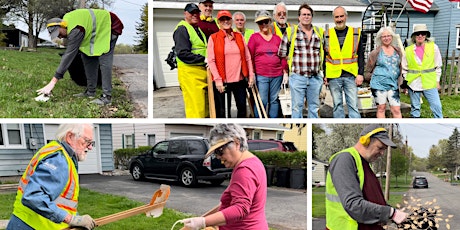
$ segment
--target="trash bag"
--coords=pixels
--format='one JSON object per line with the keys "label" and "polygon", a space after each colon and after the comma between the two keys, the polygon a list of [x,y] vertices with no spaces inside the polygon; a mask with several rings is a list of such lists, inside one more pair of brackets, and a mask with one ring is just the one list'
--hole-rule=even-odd
{"label": "trash bag", "polygon": [[[83,63],[81,57],[81,53],[79,52],[75,57],[68,69],[71,78],[77,85],[82,86],[87,86],[87,80],[85,72]],[[97,86],[101,86],[102,84],[101,75],[101,71],[99,67],[98,73],[98,77]],[[63,52],[58,55],[63,56]]]}
{"label": "trash bag", "polygon": [[171,69],[169,70],[172,70],[176,68],[177,68],[176,54],[174,50],[175,47],[174,46],[172,47],[170,52],[165,60],[168,65],[169,65]]}

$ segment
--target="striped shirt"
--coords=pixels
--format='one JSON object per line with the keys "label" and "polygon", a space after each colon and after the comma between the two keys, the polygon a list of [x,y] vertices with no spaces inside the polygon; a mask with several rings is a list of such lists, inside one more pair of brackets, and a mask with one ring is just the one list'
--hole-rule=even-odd
{"label": "striped shirt", "polygon": [[[297,32],[296,39],[292,41],[295,42],[294,47],[294,52],[293,57],[292,68],[291,72],[301,75],[308,75],[306,76],[316,75],[320,70],[320,37],[316,34],[313,29],[312,38],[309,40],[306,34],[301,30],[301,26],[299,26]],[[292,36],[285,33],[284,35],[279,48],[278,55],[281,57],[288,57],[289,55],[290,44],[287,36]]]}

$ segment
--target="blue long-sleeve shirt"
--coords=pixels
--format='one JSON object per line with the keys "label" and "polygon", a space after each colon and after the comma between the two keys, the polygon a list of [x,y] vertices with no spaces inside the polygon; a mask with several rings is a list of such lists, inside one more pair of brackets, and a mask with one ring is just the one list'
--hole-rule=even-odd
{"label": "blue long-sleeve shirt", "polygon": [[[69,174],[69,166],[65,157],[61,151],[57,151],[51,154],[46,158],[39,162],[33,175],[31,176],[23,195],[22,199],[22,203],[27,207],[46,218],[56,223],[60,223],[63,222],[67,214],[65,210],[58,208],[56,204],[53,201],[60,195],[67,183]],[[78,170],[78,165],[75,153],[67,143],[60,143],[68,153]]]}

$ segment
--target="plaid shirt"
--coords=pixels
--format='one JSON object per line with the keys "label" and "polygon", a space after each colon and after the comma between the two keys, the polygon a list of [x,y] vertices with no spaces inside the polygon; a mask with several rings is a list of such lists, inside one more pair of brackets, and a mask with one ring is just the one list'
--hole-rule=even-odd
{"label": "plaid shirt", "polygon": [[[294,47],[294,52],[293,56],[292,69],[291,71],[300,75],[308,75],[306,76],[316,75],[320,70],[320,37],[315,33],[313,29],[312,39],[308,40],[307,35],[301,30],[300,25],[298,27],[296,39],[291,39],[295,42]],[[287,36],[293,36],[285,33],[281,42],[278,53],[279,56],[284,58],[289,56],[290,43]]]}

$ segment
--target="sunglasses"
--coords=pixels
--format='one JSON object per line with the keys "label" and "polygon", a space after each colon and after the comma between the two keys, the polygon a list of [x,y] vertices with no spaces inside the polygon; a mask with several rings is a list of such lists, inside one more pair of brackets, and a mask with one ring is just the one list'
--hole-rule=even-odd
{"label": "sunglasses", "polygon": [[258,26],[259,25],[269,24],[270,22],[270,20],[266,19],[267,20],[262,20],[257,22]]}
{"label": "sunglasses", "polygon": [[286,12],[278,12],[277,15],[280,16],[286,16]]}
{"label": "sunglasses", "polygon": [[83,137],[84,140],[88,148],[89,146],[94,147],[95,143],[95,141],[85,137]]}
{"label": "sunglasses", "polygon": [[416,36],[423,35],[421,36],[425,36],[428,34],[425,32],[415,32],[414,35]]}
{"label": "sunglasses", "polygon": [[216,154],[217,156],[221,156],[223,155],[223,151],[226,147],[227,148],[228,145],[234,141],[231,141],[223,145],[215,150],[214,149],[214,154]]}

